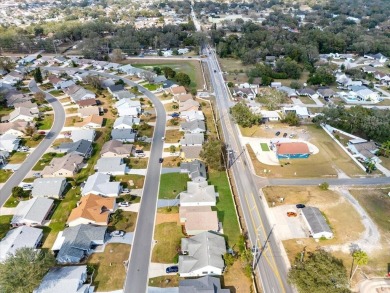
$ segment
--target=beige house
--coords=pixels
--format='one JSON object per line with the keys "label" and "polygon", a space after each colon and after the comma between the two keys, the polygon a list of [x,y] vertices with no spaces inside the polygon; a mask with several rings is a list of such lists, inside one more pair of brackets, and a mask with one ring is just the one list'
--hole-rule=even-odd
{"label": "beige house", "polygon": [[194,100],[190,99],[183,102],[179,102],[179,112],[186,111],[195,111],[199,110],[200,105],[199,102],[198,102]]}
{"label": "beige house", "polygon": [[219,224],[217,215],[217,211],[212,211],[210,206],[190,206],[186,207],[181,206],[179,211],[180,217],[180,222],[184,225],[187,235],[196,235],[200,233],[210,231],[219,232]]}
{"label": "beige house", "polygon": [[123,158],[130,157],[130,155],[133,149],[133,145],[131,144],[124,144],[123,142],[116,140],[110,140],[104,144],[100,153],[102,158],[103,157],[118,157]]}
{"label": "beige house", "polygon": [[176,95],[173,97],[173,101],[178,103],[180,102],[184,102],[188,100],[193,100],[193,98],[191,94],[182,94],[180,95]]}
{"label": "beige house", "polygon": [[41,173],[42,177],[73,177],[79,170],[83,161],[83,157],[80,155],[71,153],[59,158],[53,158],[50,164],[43,169]]}
{"label": "beige house", "polygon": [[180,95],[187,94],[187,92],[184,86],[177,86],[175,87],[171,87],[169,90],[170,93],[174,95]]}
{"label": "beige house", "polygon": [[77,127],[81,127],[85,129],[91,129],[100,128],[102,127],[104,118],[101,116],[97,115],[93,114],[95,115],[91,115],[84,118],[82,122],[75,123],[76,128]]}

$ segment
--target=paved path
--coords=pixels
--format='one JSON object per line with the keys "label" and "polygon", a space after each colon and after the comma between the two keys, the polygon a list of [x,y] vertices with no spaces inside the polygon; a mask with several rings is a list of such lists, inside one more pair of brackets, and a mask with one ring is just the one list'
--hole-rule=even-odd
{"label": "paved path", "polygon": [[180,173],[180,169],[181,171],[180,167],[171,167],[173,168],[168,167],[164,167],[163,169],[162,167],[162,174],[173,173]]}
{"label": "paved path", "polygon": [[153,263],[150,263],[149,272],[149,278],[152,278],[167,275],[175,275],[176,273],[167,274],[166,272],[166,268],[177,264],[171,264],[155,263],[151,262]]}
{"label": "paved path", "polygon": [[177,287],[166,288],[150,287],[149,285],[147,293],[179,293],[179,288]]}
{"label": "paved path", "polygon": [[178,206],[179,204],[179,199],[170,199],[172,200],[164,199],[158,199],[157,206],[158,208],[167,207]]}
{"label": "paved path", "polygon": [[132,245],[133,243],[134,236],[134,232],[126,232],[126,234],[122,237],[112,237],[106,242],[109,243],[116,243],[127,244]]}
{"label": "paved path", "polygon": [[[30,154],[19,168],[8,180],[2,187],[0,194],[0,207],[4,204],[10,195],[14,186],[18,186],[32,168],[54,141],[64,125],[65,121],[65,112],[60,102],[53,96],[47,93],[46,94],[46,99],[51,105],[55,114],[54,117],[54,121],[51,129],[46,136],[42,141],[31,154]],[[31,92],[39,92],[40,90],[34,81],[31,81],[29,85]]]}
{"label": "paved path", "polygon": [[362,293],[368,293],[381,292],[386,293],[390,292],[390,278],[380,278],[376,279],[372,279],[363,281],[360,285],[360,289],[359,292]]}

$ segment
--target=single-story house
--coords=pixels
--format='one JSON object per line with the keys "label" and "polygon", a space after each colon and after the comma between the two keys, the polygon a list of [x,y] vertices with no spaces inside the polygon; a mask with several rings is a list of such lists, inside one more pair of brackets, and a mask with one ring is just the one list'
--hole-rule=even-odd
{"label": "single-story house", "polygon": [[173,95],[178,95],[187,94],[187,92],[184,86],[174,86],[176,87],[171,87],[168,92],[172,94]]}
{"label": "single-story house", "polygon": [[362,158],[364,160],[376,159],[376,154],[379,150],[378,146],[376,145],[374,141],[369,141],[362,139],[352,139],[350,140],[349,140],[347,148],[351,151],[354,156]]}
{"label": "single-story house", "polygon": [[25,201],[21,201],[17,206],[14,211],[14,215],[11,221],[11,225],[14,227],[25,225],[28,226],[36,226],[43,225],[45,220],[47,219],[52,209],[54,204],[54,200],[46,198],[41,197],[37,197]]}
{"label": "single-story house", "polygon": [[297,97],[297,95],[296,90],[286,86],[279,86],[281,87],[276,88],[280,91],[286,94],[290,98]]}
{"label": "single-story house", "polygon": [[207,174],[206,167],[205,163],[199,160],[193,160],[195,161],[187,162],[182,162],[180,165],[180,173],[187,173],[189,177],[192,181],[206,181],[207,179]]}
{"label": "single-story house", "polygon": [[271,82],[270,87],[273,88],[278,88],[282,86],[282,83],[280,82]]}
{"label": "single-story house", "polygon": [[91,115],[84,118],[83,117],[83,121],[76,123],[75,124],[76,127],[81,127],[84,129],[94,129],[101,128],[103,124],[104,118],[101,116],[95,115]]}
{"label": "single-story house", "polygon": [[136,95],[126,90],[121,90],[123,91],[119,91],[113,92],[112,96],[113,95],[117,100],[126,99],[133,99],[137,96]]}
{"label": "single-story house", "polygon": [[61,81],[55,84],[55,86],[53,83],[54,88],[59,89],[64,90],[76,85],[74,81],[72,80],[61,80]]}
{"label": "single-story house", "polygon": [[96,106],[85,106],[87,107],[79,108],[78,110],[78,114],[81,118],[85,118],[92,115],[100,115],[101,111],[100,107]]}
{"label": "single-story house", "polygon": [[88,224],[80,224],[80,225],[72,227],[67,228],[59,233],[52,248],[53,251],[58,251],[57,258],[57,262],[61,264],[74,264],[79,263],[89,255],[93,252],[93,247],[99,245],[103,245],[106,241],[106,232],[107,226],[96,226]]}
{"label": "single-story house", "polygon": [[18,136],[11,134],[2,134],[4,135],[0,135],[0,151],[4,151],[11,152],[16,150],[19,148],[20,140],[18,137]]}
{"label": "single-story house", "polygon": [[24,94],[17,92],[12,92],[5,95],[7,107],[14,107],[15,104],[21,103],[32,100],[32,96],[25,94]]}
{"label": "single-story house", "polygon": [[159,84],[164,82],[168,79],[163,75],[159,75],[155,77],[154,76],[152,83],[157,84]]}
{"label": "single-story house", "polygon": [[179,102],[179,112],[188,111],[195,111],[199,110],[200,106],[199,102],[196,101],[192,99],[189,99],[183,102]]}
{"label": "single-story house", "polygon": [[316,94],[315,90],[314,90],[310,88],[304,88],[296,90],[296,93],[300,96],[307,96],[312,97]]}
{"label": "single-story house", "polygon": [[180,141],[180,145],[183,146],[190,146],[203,145],[204,141],[204,134],[202,133],[185,133],[183,138]]}
{"label": "single-story house", "polygon": [[57,267],[51,268],[47,274],[44,277],[40,284],[37,288],[33,290],[33,293],[60,293],[64,292],[69,293],[90,293],[94,291],[93,287],[92,287],[90,282],[86,283],[87,281],[87,268],[86,264],[81,266],[75,266]]}
{"label": "single-story house", "polygon": [[102,158],[103,157],[118,157],[123,158],[130,157],[130,155],[133,149],[133,145],[131,144],[124,144],[123,142],[116,140],[110,140],[105,143],[102,148],[100,153]]}
{"label": "single-story house", "polygon": [[62,143],[59,147],[58,145],[57,150],[60,152],[69,154],[73,153],[78,154],[85,158],[89,158],[92,152],[92,142],[88,140],[81,139],[81,140],[75,142],[67,143]]}
{"label": "single-story house", "polygon": [[173,101],[177,103],[189,101],[187,100],[193,100],[193,98],[191,94],[179,94],[181,95],[176,95],[173,97]]}
{"label": "single-story house", "polygon": [[308,158],[310,154],[310,152],[309,148],[307,144],[303,142],[285,142],[281,143],[277,143],[276,146],[276,153],[278,158],[281,159],[285,159],[290,158],[288,159],[301,158]]}
{"label": "single-story house", "polygon": [[40,243],[43,236],[43,231],[37,228],[26,226],[21,226],[14,229],[10,230],[0,242],[0,263],[5,261],[9,255],[14,255],[17,250],[23,248],[38,248]]}
{"label": "single-story house", "polygon": [[[177,293],[200,293],[205,292],[220,293],[231,293],[230,289],[222,289],[221,286],[221,282],[219,278],[208,275],[197,279],[190,278],[192,279],[184,279],[179,281],[179,292]],[[41,293],[42,292],[37,292],[37,293]]]}
{"label": "single-story house", "polygon": [[185,119],[188,123],[188,121],[200,120],[204,121],[205,120],[204,115],[202,111],[184,111],[180,113],[180,117],[181,119]]}
{"label": "single-story house", "polygon": [[32,109],[24,107],[18,107],[13,110],[8,116],[3,116],[1,120],[3,121],[14,122],[20,120],[28,122],[31,122],[40,115],[38,109]]}
{"label": "single-story house", "polygon": [[187,146],[181,146],[181,156],[183,160],[187,161],[191,161],[195,159],[198,159],[201,151],[202,150],[202,146],[200,145],[196,145],[194,146],[191,145]]}
{"label": "single-story house", "polygon": [[308,111],[307,107],[300,106],[298,105],[293,105],[295,106],[283,107],[282,106],[282,111],[284,115],[286,115],[291,112],[296,114],[299,118],[304,119],[310,118],[310,115]]}
{"label": "single-story house", "polygon": [[70,214],[67,221],[67,225],[71,227],[76,226],[82,224],[90,224],[106,226],[108,225],[110,214],[115,212],[116,208],[116,198],[107,198],[97,195],[93,194],[89,194],[89,195],[82,197],[78,203],[76,208],[73,209]]}
{"label": "single-story house", "polygon": [[189,238],[181,238],[181,247],[182,255],[179,255],[179,262],[178,264],[180,277],[192,277],[210,275],[222,275],[225,267],[223,256],[226,252],[226,245],[224,237],[215,233],[209,232],[204,232]]}
{"label": "single-story house", "polygon": [[372,74],[376,72],[376,69],[374,67],[370,66],[363,66],[362,69],[363,72],[368,73],[372,73]]}
{"label": "single-story house", "polygon": [[202,181],[198,182],[188,181],[187,184],[187,191],[180,192],[180,206],[186,207],[191,206],[215,206],[217,197],[219,196],[217,192],[215,192],[215,187],[212,185],[208,185],[208,181]]}
{"label": "single-story house", "polygon": [[262,117],[263,122],[264,121],[279,121],[280,119],[279,113],[276,111],[274,111],[260,110],[260,113]]}
{"label": "single-story house", "polygon": [[112,95],[114,95],[115,92],[123,91],[124,89],[124,85],[122,84],[115,84],[107,87],[108,92]]}
{"label": "single-story house", "polygon": [[71,131],[71,135],[70,137],[73,142],[76,142],[81,140],[94,141],[95,135],[96,134],[95,130],[91,129],[76,129]]}
{"label": "single-story house", "polygon": [[182,131],[188,133],[194,133],[192,134],[199,133],[205,133],[206,131],[206,126],[204,121],[200,120],[194,120],[192,121],[186,122],[182,122],[180,125],[180,131]]}
{"label": "single-story house", "polygon": [[376,53],[378,54],[365,54],[364,57],[365,58],[373,60],[375,60],[381,63],[384,63],[389,59],[381,53]]}
{"label": "single-story house", "polygon": [[119,157],[101,157],[97,162],[94,168],[96,172],[97,172],[110,175],[125,175],[127,167],[123,162],[123,158]]}
{"label": "single-story house", "polygon": [[73,85],[65,89],[64,90],[65,93],[71,98],[72,102],[76,102],[82,100],[91,99],[95,99],[96,97],[96,95],[92,92],[83,88],[83,87],[77,85]]}
{"label": "single-story house", "polygon": [[93,194],[100,195],[108,197],[114,197],[118,196],[121,190],[120,182],[110,182],[110,175],[105,174],[101,173],[96,173],[90,176],[89,176],[83,188],[82,187],[82,191],[81,195],[84,196],[89,194]]}
{"label": "single-story house", "polygon": [[130,129],[112,129],[111,134],[111,138],[112,140],[116,140],[124,142],[135,142],[137,134]]}
{"label": "single-story house", "polygon": [[14,122],[0,123],[0,135],[5,134],[9,134],[20,137],[24,136],[25,134],[24,132],[25,128],[29,126],[34,127],[34,123],[23,121],[16,121]]}
{"label": "single-story house", "polygon": [[219,227],[218,217],[216,211],[212,211],[210,206],[203,206],[195,207],[191,206],[189,207],[181,206],[179,210],[180,218],[180,222],[184,225],[186,234],[189,235],[196,235],[205,232],[210,231],[219,232],[220,228]]}
{"label": "single-story house", "polygon": [[329,239],[333,238],[333,233],[331,229],[327,223],[326,220],[319,209],[315,207],[306,206],[306,207],[301,209],[302,214],[303,218],[309,229],[311,235],[314,239],[318,239],[324,237],[327,239]]}
{"label": "single-story house", "polygon": [[96,106],[97,104],[97,100],[95,99],[87,99],[85,100],[81,100],[76,102],[76,103],[79,107],[80,109],[83,108],[87,107]]}
{"label": "single-story house", "polygon": [[80,155],[76,153],[69,153],[62,157],[57,158],[53,158],[49,165],[45,166],[41,173],[40,173],[42,177],[71,177],[75,176],[82,166],[84,158]]}
{"label": "single-story house", "polygon": [[130,116],[124,115],[126,116],[121,116],[116,119],[113,126],[113,129],[133,129],[133,125],[139,125],[140,123],[140,118],[132,117],[134,116]]}
{"label": "single-story house", "polygon": [[349,93],[354,93],[360,101],[365,101],[378,102],[380,97],[378,93],[373,91],[370,89],[364,86],[351,86],[350,88],[351,92]]}
{"label": "single-story house", "polygon": [[120,116],[126,116],[124,115],[133,116],[137,117],[140,113],[141,115],[141,105],[140,101],[134,101],[130,99],[121,99],[114,104],[114,107],[117,109],[119,117]]}
{"label": "single-story house", "polygon": [[54,178],[38,178],[34,180],[32,192],[32,197],[45,197],[58,198],[62,197],[64,191],[67,185],[67,183],[66,178],[62,177],[56,177]]}
{"label": "single-story house", "polygon": [[336,94],[332,89],[328,88],[320,88],[317,90],[317,94],[321,97],[325,99],[325,98],[328,99],[334,97]]}

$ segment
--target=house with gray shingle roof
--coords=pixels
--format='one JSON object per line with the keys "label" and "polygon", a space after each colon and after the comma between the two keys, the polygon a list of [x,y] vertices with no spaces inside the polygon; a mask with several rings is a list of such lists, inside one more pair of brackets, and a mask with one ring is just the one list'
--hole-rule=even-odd
{"label": "house with gray shingle roof", "polygon": [[63,143],[59,146],[57,148],[58,151],[64,153],[70,154],[73,153],[78,154],[84,157],[84,158],[88,158],[91,155],[92,151],[92,142],[88,140],[82,139],[75,142],[67,143]]}
{"label": "house with gray shingle roof", "polygon": [[185,279],[180,281],[179,284],[179,292],[177,293],[203,293],[207,292],[214,293],[231,293],[230,289],[222,289],[221,286],[221,282],[219,278],[210,276],[208,276],[210,275],[195,279]]}
{"label": "house with gray shingle roof", "polygon": [[125,175],[127,167],[126,164],[123,163],[123,159],[119,157],[101,157],[97,162],[95,166],[95,171],[101,173],[111,175]]}
{"label": "house with gray shingle roof", "polygon": [[96,97],[96,95],[92,92],[82,87],[77,85],[73,85],[65,89],[64,90],[65,93],[70,97],[73,102],[76,102],[82,100],[91,99],[95,99]]}
{"label": "house with gray shingle roof", "polygon": [[112,129],[111,134],[111,138],[114,140],[116,140],[124,142],[135,142],[137,134],[130,129]]}
{"label": "house with gray shingle roof", "polygon": [[32,192],[32,197],[45,197],[58,198],[62,197],[62,196],[67,184],[66,178],[62,177],[57,177],[53,178],[38,178],[34,180]]}
{"label": "house with gray shingle roof", "polygon": [[90,283],[86,283],[87,279],[87,265],[81,266],[75,266],[57,267],[51,268],[47,274],[44,277],[39,286],[32,293],[86,293],[93,292],[94,290]]}
{"label": "house with gray shingle roof", "polygon": [[215,190],[215,187],[212,185],[208,185],[208,181],[202,181],[198,182],[189,181],[187,184],[187,191],[180,192],[180,206],[216,206],[216,200],[219,195]]}
{"label": "house with gray shingle roof", "polygon": [[204,134],[202,133],[185,133],[184,136],[184,138],[180,140],[180,145],[183,146],[201,146],[204,142]]}
{"label": "house with gray shingle roof", "polygon": [[71,131],[71,135],[70,137],[74,143],[75,142],[82,140],[93,141],[95,137],[95,130],[91,129],[76,129]]}
{"label": "house with gray shingle roof", "polygon": [[187,122],[182,122],[180,125],[180,131],[182,131],[188,133],[202,133],[206,132],[206,129],[205,122],[201,120],[195,120]]}
{"label": "house with gray shingle roof", "polygon": [[96,226],[90,225],[83,224],[76,226],[67,228],[63,231],[59,232],[56,240],[52,248],[53,251],[58,251],[57,258],[57,262],[63,264],[73,264],[80,263],[84,258],[93,253],[93,246],[99,245],[103,245],[106,241],[106,233],[107,227],[103,226]]}
{"label": "house with gray shingle roof", "polygon": [[45,220],[46,220],[52,209],[55,200],[40,197],[36,197],[25,201],[21,201],[17,206],[14,211],[14,215],[11,221],[11,225],[15,227],[23,225],[32,226],[43,225]]}
{"label": "house with gray shingle roof", "polygon": [[38,247],[43,235],[43,231],[40,229],[27,226],[23,226],[10,230],[6,235],[0,242],[0,262],[4,262],[10,254],[14,254],[18,249],[25,248],[36,248]]}
{"label": "house with gray shingle roof", "polygon": [[100,153],[102,157],[119,157],[123,158],[130,157],[131,153],[133,149],[133,145],[131,144],[124,144],[123,142],[116,140],[110,140],[104,144]]}
{"label": "house with gray shingle roof", "polygon": [[133,125],[139,125],[140,123],[140,118],[125,115],[125,116],[118,117],[115,121],[113,127],[113,129],[133,129]]}
{"label": "house with gray shingle roof", "polygon": [[315,207],[306,206],[306,207],[301,209],[302,214],[303,218],[309,229],[311,235],[314,239],[318,239],[324,237],[327,239],[329,239],[333,238],[333,233],[331,229],[327,223],[325,217],[324,217],[319,209]]}
{"label": "house with gray shingle roof", "polygon": [[181,238],[181,250],[184,255],[179,255],[179,273],[180,277],[192,277],[210,275],[222,275],[225,267],[223,256],[226,252],[226,245],[224,237],[215,233],[208,232],[204,232],[189,238]]}
{"label": "house with gray shingle roof", "polygon": [[206,168],[206,164],[199,160],[193,160],[195,161],[187,162],[182,162],[180,165],[180,172],[183,173],[187,173],[189,177],[192,181],[203,181],[207,180],[207,175]]}
{"label": "house with gray shingle roof", "polygon": [[96,173],[90,176],[89,176],[82,190],[82,195],[94,194],[99,195],[110,197],[114,197],[118,196],[121,190],[120,182],[110,182],[110,175],[105,174],[101,173]]}

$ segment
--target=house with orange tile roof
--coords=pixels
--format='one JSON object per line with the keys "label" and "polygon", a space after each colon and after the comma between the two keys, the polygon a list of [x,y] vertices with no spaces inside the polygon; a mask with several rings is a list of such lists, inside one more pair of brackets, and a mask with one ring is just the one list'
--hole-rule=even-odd
{"label": "house with orange tile roof", "polygon": [[73,209],[66,223],[70,226],[76,226],[80,224],[108,225],[110,214],[115,212],[116,208],[116,202],[115,198],[108,198],[102,197],[98,195],[93,194],[89,194],[89,195],[82,197],[76,208]]}

